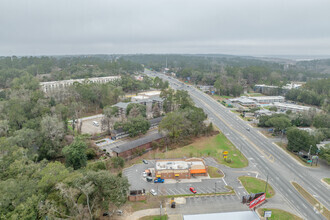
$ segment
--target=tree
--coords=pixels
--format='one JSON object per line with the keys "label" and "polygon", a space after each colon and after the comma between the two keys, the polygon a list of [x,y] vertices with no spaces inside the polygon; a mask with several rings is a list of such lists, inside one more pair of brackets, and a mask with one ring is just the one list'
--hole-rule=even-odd
{"label": "tree", "polygon": [[77,137],[72,144],[63,148],[62,152],[65,157],[66,165],[68,166],[72,166],[75,170],[86,166],[87,162],[87,158],[85,152],[87,148],[87,146],[85,142],[79,137]]}
{"label": "tree", "polygon": [[164,99],[163,105],[164,109],[164,110],[166,113],[170,112],[174,110],[174,90],[170,88],[169,89],[163,90],[161,92],[160,97]]}
{"label": "tree", "polygon": [[110,130],[113,129],[113,126],[116,120],[116,118],[118,114],[118,108],[116,107],[106,106],[103,110],[103,116],[104,114],[102,121],[101,120],[102,126],[102,130],[103,130],[105,126],[109,135],[110,134]]}
{"label": "tree", "polygon": [[175,94],[174,95],[174,100],[176,104],[176,106],[177,106],[181,109],[186,109],[184,108],[189,107],[193,106],[193,102],[190,97],[187,91],[181,90],[177,90]]}
{"label": "tree", "polygon": [[303,150],[307,152],[309,151],[310,146],[312,146],[311,150],[311,154],[315,154],[317,149],[316,146],[316,142],[314,138],[314,136],[308,134],[308,132],[301,130],[300,130],[297,128],[293,127],[288,129],[287,133],[288,145],[288,149],[291,151],[297,152]]}
{"label": "tree", "polygon": [[5,136],[7,136],[9,129],[9,124],[8,120],[0,120],[0,137]]}
{"label": "tree", "polygon": [[219,78],[215,81],[214,86],[216,89],[220,97],[221,93],[221,86],[222,88],[221,79]]}
{"label": "tree", "polygon": [[159,130],[161,131],[165,131],[172,140],[177,141],[184,137],[184,133],[187,133],[187,129],[190,127],[190,123],[185,117],[184,113],[176,111],[177,112],[172,112],[167,114],[162,120],[159,125]]}
{"label": "tree", "polygon": [[328,145],[325,145],[323,149],[322,147],[319,154],[322,159],[326,160],[326,161],[330,166],[330,144],[326,144]]}
{"label": "tree", "polygon": [[129,118],[127,122],[123,123],[122,126],[124,130],[125,131],[129,133],[130,137],[134,137],[142,133],[143,134],[144,134],[149,130],[150,126],[150,124],[148,120],[141,116],[139,116],[135,118]]}
{"label": "tree", "polygon": [[124,166],[125,161],[124,160],[122,157],[114,157],[110,159],[112,160],[111,161],[112,163],[114,168],[118,168],[119,167],[123,168]]}
{"label": "tree", "polygon": [[153,113],[153,117],[155,118],[160,117],[160,111],[159,104],[157,103],[155,103],[152,108]]}
{"label": "tree", "polygon": [[276,106],[272,106],[268,109],[271,111],[277,112],[275,111],[277,111],[277,107]]}
{"label": "tree", "polygon": [[268,120],[267,120],[266,124],[267,126],[271,126],[275,128],[276,131],[281,131],[291,126],[291,122],[288,118],[283,116],[284,117],[274,117]]}
{"label": "tree", "polygon": [[53,116],[45,115],[42,119],[40,123],[41,131],[41,133],[43,137],[43,143],[39,151],[40,153],[40,157],[43,158],[51,158],[55,157],[58,153],[59,149],[61,146],[61,142],[63,138],[64,134],[64,125],[62,121],[60,121],[54,114]]}
{"label": "tree", "polygon": [[146,106],[141,104],[135,103],[131,103],[129,104],[128,105],[126,111],[126,115],[130,116],[131,115],[131,109],[132,111],[133,109],[134,113],[132,113],[133,116],[131,117],[137,117],[139,115],[143,116],[141,117],[146,117]]}

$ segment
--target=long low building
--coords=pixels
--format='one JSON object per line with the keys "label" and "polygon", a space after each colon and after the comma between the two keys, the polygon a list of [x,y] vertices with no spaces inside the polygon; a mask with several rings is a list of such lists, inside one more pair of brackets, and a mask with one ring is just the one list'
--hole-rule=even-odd
{"label": "long low building", "polygon": [[285,112],[289,110],[291,110],[293,112],[305,112],[310,110],[311,108],[311,107],[299,105],[294,104],[280,103],[277,102],[277,103],[272,104],[280,111]]}
{"label": "long low building", "polygon": [[155,176],[164,179],[189,179],[193,176],[208,176],[207,171],[208,167],[205,164],[204,160],[199,158],[192,158],[188,159],[184,159],[180,160],[176,159],[157,160],[155,166]]}
{"label": "long low building", "polygon": [[108,76],[106,77],[97,77],[82,79],[74,79],[57,81],[41,82],[40,81],[41,90],[43,90],[46,94],[49,93],[50,93],[56,90],[60,90],[70,86],[74,84],[75,82],[82,83],[86,81],[94,83],[106,83],[112,81],[118,80],[122,77],[120,76]]}
{"label": "long low building", "polygon": [[130,159],[136,157],[134,156],[138,156],[142,151],[142,153],[151,149],[152,149],[152,142],[157,142],[162,139],[165,135],[161,133],[156,133],[148,135],[147,135],[138,139],[128,142],[118,146],[111,149],[116,155],[122,157],[126,159]]}
{"label": "long low building", "polygon": [[281,96],[258,96],[254,97],[249,97],[249,99],[253,100],[258,103],[261,104],[268,104],[277,102],[281,103],[285,101],[285,97]]}

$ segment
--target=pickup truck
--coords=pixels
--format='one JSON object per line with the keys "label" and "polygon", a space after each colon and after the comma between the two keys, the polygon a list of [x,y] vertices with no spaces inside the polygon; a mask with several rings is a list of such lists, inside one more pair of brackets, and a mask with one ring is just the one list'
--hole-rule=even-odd
{"label": "pickup truck", "polygon": [[154,180],[154,183],[164,183],[164,179],[158,178]]}

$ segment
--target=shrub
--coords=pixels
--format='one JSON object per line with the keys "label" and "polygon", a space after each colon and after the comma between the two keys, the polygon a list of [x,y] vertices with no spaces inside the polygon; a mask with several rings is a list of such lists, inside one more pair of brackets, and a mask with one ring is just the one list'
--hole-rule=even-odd
{"label": "shrub", "polygon": [[87,159],[90,160],[95,158],[96,157],[96,153],[94,149],[92,148],[88,148],[85,153],[86,153]]}

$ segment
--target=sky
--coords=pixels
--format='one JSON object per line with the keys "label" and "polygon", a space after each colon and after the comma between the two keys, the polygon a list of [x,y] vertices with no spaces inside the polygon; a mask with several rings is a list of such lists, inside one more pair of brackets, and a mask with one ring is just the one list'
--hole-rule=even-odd
{"label": "sky", "polygon": [[188,0],[60,0],[0,0],[0,56],[48,55],[107,54],[172,53],[199,54],[204,53],[263,56],[268,55],[330,55],[330,0]]}

